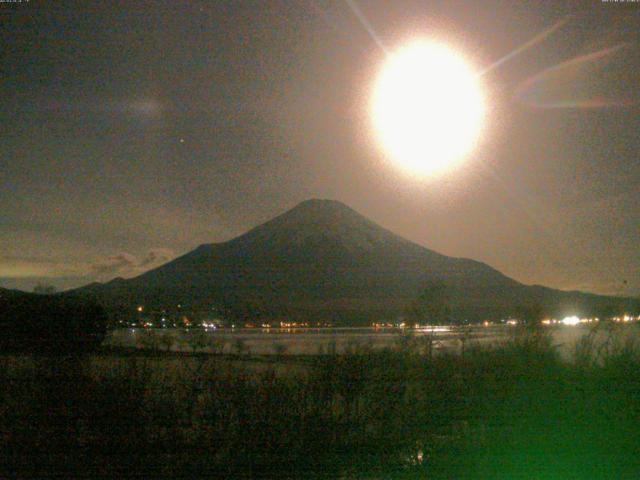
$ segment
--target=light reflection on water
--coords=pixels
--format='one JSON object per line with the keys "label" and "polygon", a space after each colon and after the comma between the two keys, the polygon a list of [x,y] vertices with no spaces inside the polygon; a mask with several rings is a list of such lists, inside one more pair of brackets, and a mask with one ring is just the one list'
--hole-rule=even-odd
{"label": "light reflection on water", "polygon": [[[249,353],[261,355],[280,354],[285,353],[291,355],[313,355],[325,353],[342,353],[359,349],[379,349],[397,346],[405,331],[399,328],[389,327],[376,328],[360,327],[305,327],[284,329],[270,328],[204,330],[124,328],[111,331],[105,342],[108,345],[131,347],[140,346],[140,339],[151,331],[156,337],[169,336],[175,341],[170,348],[174,351],[191,351],[190,339],[205,332],[212,342],[216,340],[222,344],[222,353],[234,353],[239,341],[243,343]],[[459,327],[445,326],[423,327],[410,330],[416,338],[427,337],[433,340],[435,350],[445,352],[460,352],[462,343],[482,345],[489,345],[505,341],[515,331],[514,327],[504,325]],[[562,357],[569,358],[573,355],[577,342],[591,330],[588,325],[568,326],[559,325],[548,328],[551,333],[552,342]],[[212,351],[206,345],[200,351]],[[638,332],[636,328],[629,326],[629,331]]]}

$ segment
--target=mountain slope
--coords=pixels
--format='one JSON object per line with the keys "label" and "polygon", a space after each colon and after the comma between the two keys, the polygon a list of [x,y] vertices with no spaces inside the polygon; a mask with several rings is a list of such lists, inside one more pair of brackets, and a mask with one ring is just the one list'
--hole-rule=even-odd
{"label": "mountain slope", "polygon": [[228,242],[204,245],[164,265],[131,279],[116,279],[104,284],[94,284],[78,289],[79,293],[95,295],[105,303],[138,304],[161,306],[179,303],[193,306],[222,305],[233,308],[251,305],[262,315],[322,319],[338,322],[356,322],[397,317],[422,286],[430,282],[444,282],[448,288],[456,316],[478,320],[486,316],[507,315],[519,304],[540,301],[553,310],[588,310],[608,298],[522,285],[483,263],[467,259],[444,256],[400,237],[370,221],[342,203],[329,200],[310,200]]}

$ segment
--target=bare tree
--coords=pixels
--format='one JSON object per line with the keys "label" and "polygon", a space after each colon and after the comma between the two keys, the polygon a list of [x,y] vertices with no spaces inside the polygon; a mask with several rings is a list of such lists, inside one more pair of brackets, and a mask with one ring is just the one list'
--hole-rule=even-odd
{"label": "bare tree", "polygon": [[281,343],[275,343],[273,346],[274,353],[275,353],[277,357],[281,357],[285,354],[288,349],[288,345]]}
{"label": "bare tree", "polygon": [[161,336],[159,341],[162,346],[165,347],[166,351],[169,352],[174,344],[176,343],[176,340],[174,336],[171,332],[166,332]]}

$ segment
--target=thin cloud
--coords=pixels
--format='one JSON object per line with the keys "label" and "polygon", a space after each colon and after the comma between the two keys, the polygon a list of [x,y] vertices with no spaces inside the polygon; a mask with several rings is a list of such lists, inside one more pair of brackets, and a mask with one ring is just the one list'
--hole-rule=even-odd
{"label": "thin cloud", "polygon": [[163,248],[151,249],[146,256],[142,259],[138,265],[138,267],[145,267],[165,263],[170,260],[175,256],[173,251],[169,249]]}
{"label": "thin cloud", "polygon": [[173,250],[162,248],[156,248],[150,250],[140,258],[126,252],[122,252],[116,255],[111,256],[103,260],[92,265],[90,271],[90,275],[102,280],[112,278],[117,276],[130,277],[141,273],[146,270],[163,264],[175,257]]}
{"label": "thin cloud", "polygon": [[135,267],[137,262],[135,257],[133,255],[126,253],[122,253],[108,257],[107,259],[91,266],[91,274],[100,277],[105,277],[119,274],[130,270]]}

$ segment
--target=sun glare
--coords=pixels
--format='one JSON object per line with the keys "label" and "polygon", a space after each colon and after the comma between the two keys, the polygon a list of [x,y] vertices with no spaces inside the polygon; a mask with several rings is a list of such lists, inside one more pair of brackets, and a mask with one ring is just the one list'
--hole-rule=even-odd
{"label": "sun glare", "polygon": [[388,158],[411,174],[417,176],[432,176],[451,169],[458,165],[473,148],[478,141],[485,112],[485,100],[476,74],[460,54],[441,44],[423,41],[410,44],[391,54],[376,80],[372,101],[372,115],[375,131]]}

